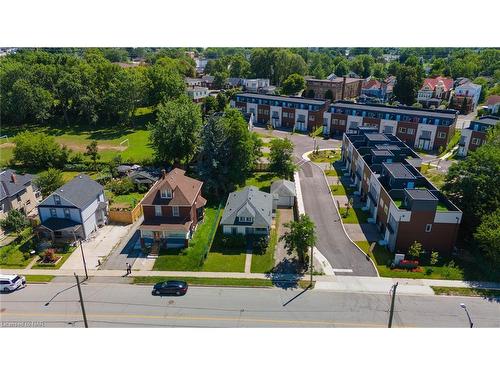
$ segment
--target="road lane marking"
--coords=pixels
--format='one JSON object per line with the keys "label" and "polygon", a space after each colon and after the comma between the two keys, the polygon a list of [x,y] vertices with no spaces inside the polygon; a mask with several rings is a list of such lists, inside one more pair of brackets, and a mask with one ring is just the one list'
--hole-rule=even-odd
{"label": "road lane marking", "polygon": [[[384,327],[387,325],[366,323],[354,323],[327,321],[305,320],[292,320],[270,319],[255,318],[225,317],[193,316],[170,316],[131,314],[87,314],[88,319],[96,318],[141,319],[164,320],[162,319],[175,320],[200,321],[231,321],[255,323],[266,323],[289,324],[303,324],[326,325],[338,325],[350,327],[369,327],[373,328]],[[0,317],[40,317],[68,318],[70,317],[81,318],[81,314],[77,313],[70,313],[66,314],[60,313],[27,313],[5,312],[0,314]]]}
{"label": "road lane marking", "polygon": [[354,271],[351,269],[342,269],[334,268],[333,271],[337,273],[351,273]]}

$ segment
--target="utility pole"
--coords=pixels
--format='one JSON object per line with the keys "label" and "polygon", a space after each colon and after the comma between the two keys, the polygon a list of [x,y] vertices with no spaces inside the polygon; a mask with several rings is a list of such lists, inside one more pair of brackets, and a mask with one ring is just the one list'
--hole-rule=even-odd
{"label": "utility pole", "polygon": [[392,328],[392,324],[394,309],[395,300],[397,285],[398,287],[398,283],[394,284],[391,289],[392,297],[390,311],[388,326],[388,328]]}
{"label": "utility pole", "polygon": [[313,285],[313,248],[314,250],[313,246],[311,246],[310,263],[310,285],[311,289]]}
{"label": "utility pole", "polygon": [[76,279],[77,286],[80,300],[81,307],[84,323],[85,328],[88,328],[88,324],[85,310],[84,305],[83,298],[81,290],[79,278],[75,272],[74,275]]}
{"label": "utility pole", "polygon": [[85,273],[85,280],[88,280],[88,275],[86,262],[84,254],[82,242],[81,237],[79,240],[83,261]]}

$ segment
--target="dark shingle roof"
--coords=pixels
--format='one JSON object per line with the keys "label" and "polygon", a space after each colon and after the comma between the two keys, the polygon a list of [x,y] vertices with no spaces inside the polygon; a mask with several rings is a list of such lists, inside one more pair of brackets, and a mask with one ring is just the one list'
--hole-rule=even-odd
{"label": "dark shingle roof", "polygon": [[[25,189],[27,185],[32,182],[33,176],[29,174],[17,174],[14,170],[10,169],[6,169],[0,173],[0,200],[1,200],[7,197],[10,197]],[[16,183],[12,182],[12,175],[15,174]]]}
{"label": "dark shingle roof", "polygon": [[[84,174],[82,174],[77,176],[56,190],[50,195],[56,194],[75,205],[77,208],[84,209],[97,198],[99,194],[103,193],[103,186]],[[42,207],[48,198],[46,198],[40,205]]]}
{"label": "dark shingle roof", "polygon": [[262,225],[271,226],[272,222],[272,209],[273,199],[272,195],[261,191],[257,188],[253,186],[249,186],[242,190],[230,193],[224,210],[223,216],[220,223],[224,225],[225,224],[233,225],[238,223],[237,218],[239,212],[242,211],[242,216],[251,216],[254,218],[253,223],[245,223],[245,225],[252,226],[264,226]]}

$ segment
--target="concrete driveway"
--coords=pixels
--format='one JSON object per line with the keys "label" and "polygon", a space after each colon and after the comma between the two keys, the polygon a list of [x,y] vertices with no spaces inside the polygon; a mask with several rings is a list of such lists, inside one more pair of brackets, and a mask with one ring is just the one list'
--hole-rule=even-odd
{"label": "concrete driveway", "polygon": [[[98,231],[96,237],[92,239],[82,243],[86,261],[87,269],[98,269],[98,260],[102,260],[109,255],[112,250],[119,245],[122,239],[126,237],[132,225],[106,225]],[[61,267],[61,269],[70,270],[80,270],[84,269],[81,251],[80,247],[78,246]]]}

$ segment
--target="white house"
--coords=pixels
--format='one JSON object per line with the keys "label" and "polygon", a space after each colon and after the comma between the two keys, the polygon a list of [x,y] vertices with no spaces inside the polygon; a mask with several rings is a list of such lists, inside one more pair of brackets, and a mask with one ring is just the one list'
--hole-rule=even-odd
{"label": "white house", "polygon": [[67,183],[59,188],[55,191],[38,205],[38,211],[41,223],[40,230],[43,233],[48,233],[52,239],[59,238],[67,238],[72,239],[77,238],[88,239],[91,233],[98,230],[98,227],[105,225],[107,221],[108,202],[105,196],[103,187],[98,183],[87,176],[82,174],[77,176]]}
{"label": "white house", "polygon": [[472,98],[473,108],[474,110],[476,108],[478,104],[482,86],[471,82],[466,83],[456,87],[455,90],[455,95],[457,96],[470,97]]}
{"label": "white house", "polygon": [[273,196],[276,206],[287,207],[289,208],[294,206],[295,199],[296,195],[295,183],[291,181],[287,180],[277,180],[272,183],[270,191]]}

